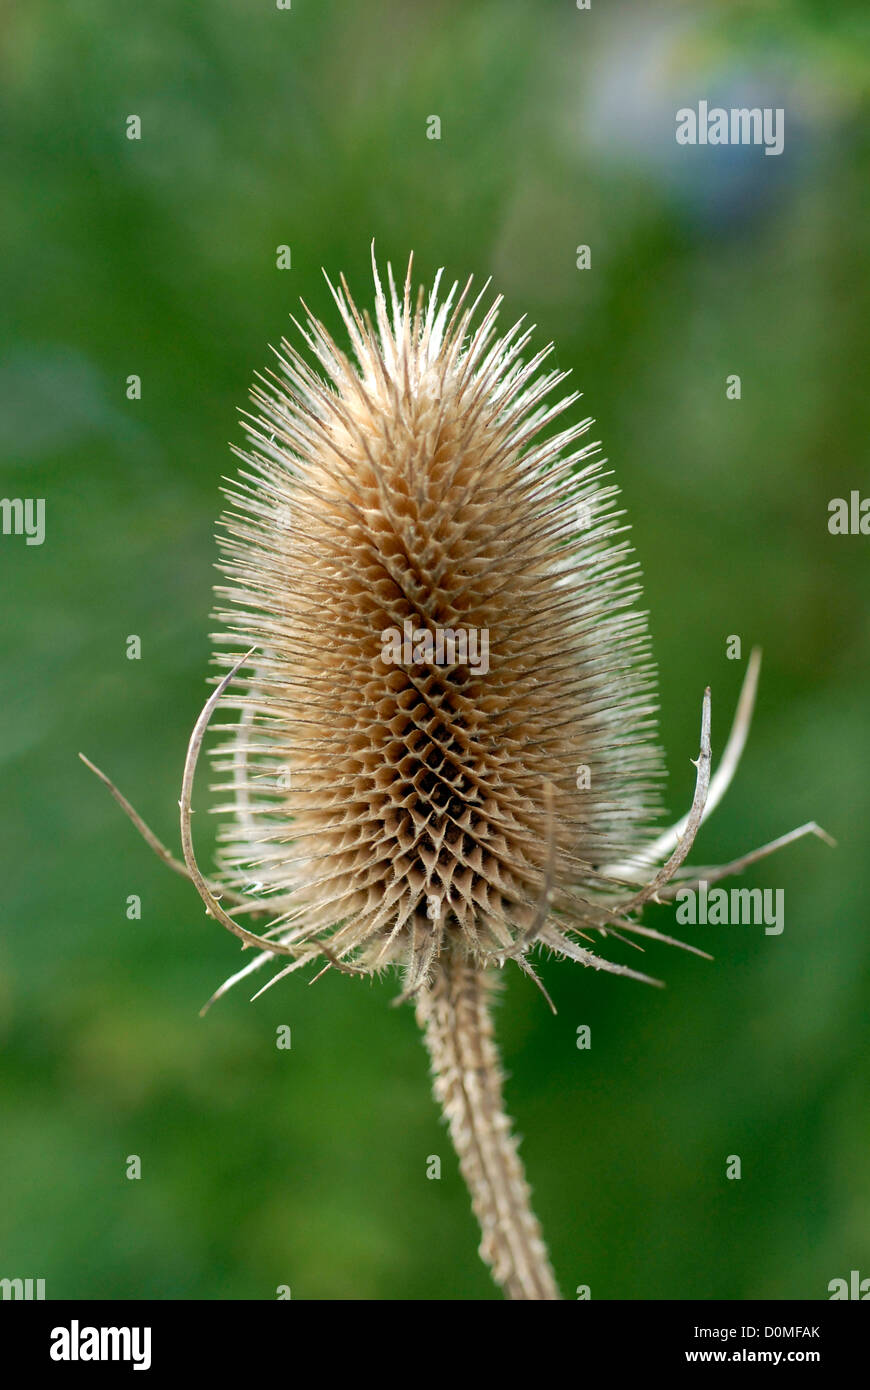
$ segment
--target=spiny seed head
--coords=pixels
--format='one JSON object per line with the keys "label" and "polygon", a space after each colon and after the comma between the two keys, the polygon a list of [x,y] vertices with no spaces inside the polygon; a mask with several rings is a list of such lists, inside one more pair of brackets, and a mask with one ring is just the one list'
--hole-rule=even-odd
{"label": "spiny seed head", "polygon": [[223,867],[228,881],[274,894],[280,940],[293,945],[326,940],[333,955],[369,971],[400,962],[411,988],[422,983],[441,952],[454,949],[478,965],[512,950],[543,910],[548,929],[535,935],[559,949],[563,931],[595,924],[596,867],[638,849],[657,810],[658,751],[654,741],[654,683],[645,616],[637,610],[638,576],[597,444],[573,448],[592,423],[588,418],[555,433],[550,426],[578,397],[547,401],[566,373],[541,370],[550,348],[524,359],[531,332],[521,321],[497,338],[498,298],[481,315],[466,290],[439,298],[440,271],[429,296],[410,301],[411,265],[402,297],[388,276],[388,301],[375,271],[375,325],[357,310],[345,283],[333,293],[356,358],[351,360],[310,312],[300,331],[320,371],[283,341],[276,374],[269,372],[251,394],[258,413],[244,425],[252,445],[222,521],[223,585],[219,661],[230,666],[245,647],[258,646],[240,696],[223,701],[242,712],[231,743],[217,750],[217,767],[231,773],[233,822],[224,829]]}

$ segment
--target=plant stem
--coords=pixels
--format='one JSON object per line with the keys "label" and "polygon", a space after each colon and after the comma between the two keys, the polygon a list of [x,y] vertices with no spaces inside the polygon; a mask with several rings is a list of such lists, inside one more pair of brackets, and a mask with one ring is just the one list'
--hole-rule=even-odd
{"label": "plant stem", "polygon": [[480,1255],[509,1299],[557,1300],[560,1296],[537,1218],[531,1208],[531,1193],[518,1152],[518,1142],[503,1105],[503,1074],[493,1035],[490,1001],[493,986],[490,973],[471,964],[456,951],[443,952],[430,987],[419,998],[417,1014],[432,1064],[434,1094],[444,1113],[482,1233]]}

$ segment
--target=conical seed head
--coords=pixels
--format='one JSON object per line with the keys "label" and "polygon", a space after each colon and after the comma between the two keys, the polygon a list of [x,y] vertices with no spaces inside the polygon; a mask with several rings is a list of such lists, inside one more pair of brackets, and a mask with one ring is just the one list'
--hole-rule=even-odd
{"label": "conical seed head", "polygon": [[224,701],[242,712],[231,742],[215,754],[234,792],[222,863],[235,885],[259,884],[276,895],[283,941],[328,939],[333,953],[371,970],[398,960],[419,982],[441,950],[458,948],[479,961],[513,946],[540,913],[544,884],[558,926],[583,925],[583,897],[598,865],[638,848],[656,811],[660,759],[654,739],[654,678],[637,580],[616,502],[594,445],[572,449],[589,419],[554,434],[552,422],[576,397],[547,402],[563,375],[541,369],[546,352],[524,359],[529,333],[520,324],[496,338],[496,301],[482,316],[456,292],[410,303],[410,269],[402,299],[389,279],[389,304],[375,275],[376,326],[359,314],[347,290],[333,291],[356,357],[351,362],[312,314],[302,331],[319,372],[285,342],[278,357],[281,375],[270,375],[252,392],[258,414],[245,425],[253,446],[222,523],[224,648],[259,647],[242,696]]}

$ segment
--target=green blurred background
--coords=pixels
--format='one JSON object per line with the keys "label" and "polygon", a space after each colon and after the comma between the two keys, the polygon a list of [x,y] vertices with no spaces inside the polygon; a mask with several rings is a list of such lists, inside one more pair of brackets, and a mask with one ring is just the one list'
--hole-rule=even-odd
{"label": "green blurred background", "polygon": [[[0,388],[3,496],[46,498],[45,545],[0,538],[3,608],[0,1277],[45,1277],[48,1297],[267,1299],[288,1284],[295,1298],[491,1298],[468,1201],[428,1089],[426,1061],[410,1009],[390,1009],[395,983],[293,977],[251,1006],[244,986],[200,1020],[198,1007],[243,958],[185,885],[152,856],[75,754],[86,750],[174,847],[183,750],[207,688],[214,523],[247,389],[303,298],[337,328],[321,265],[370,299],[369,242],[400,268],[413,248],[418,279],[494,275],[506,323],[527,312],[579,389],[622,486],[644,572],[660,681],[670,809],[681,814],[691,795],[701,689],[713,685],[714,739],[720,749],[751,644],[765,648],[759,711],[738,781],[698,839],[696,862],[720,862],[814,817],[839,839],[836,851],[810,839],[757,867],[746,882],[785,889],[786,931],[774,938],[753,927],[707,929],[715,964],[657,947],[644,960],[669,986],[662,992],[549,960],[541,967],[559,1016],[517,972],[505,991],[497,1022],[536,1202],[566,1295],[587,1283],[594,1298],[825,1298],[830,1279],[870,1269],[868,1074],[868,538],[828,534],[828,499],[870,489],[866,379],[869,308],[868,10],[860,3],[673,4],[447,3],[214,0],[206,6],[33,0],[0,11],[3,229]],[[785,108],[785,152],[677,147],[673,113],[699,101]],[[725,400],[727,374],[741,374],[742,400]],[[728,635],[742,637],[744,661],[725,659]],[[126,920],[127,895],[141,895],[142,921]],[[729,1154],[741,1155],[743,1179],[725,1180]],[[659,908],[645,920],[672,931],[673,912]],[[127,635],[142,637],[142,660],[126,660]],[[577,1025],[592,1026],[592,1050],[576,1049]],[[141,1155],[142,1180],[125,1178],[128,1154]],[[142,376],[142,400],[125,398],[128,375]],[[127,115],[141,116],[142,140],[126,139]],[[292,1051],[275,1048],[280,1024],[292,1027]],[[275,268],[280,244],[292,247],[292,270]],[[442,118],[441,141],[425,138],[430,114]],[[431,1154],[443,1159],[441,1182],[426,1179]],[[591,246],[591,269],[576,269],[579,244]],[[216,824],[200,815],[203,852]]]}

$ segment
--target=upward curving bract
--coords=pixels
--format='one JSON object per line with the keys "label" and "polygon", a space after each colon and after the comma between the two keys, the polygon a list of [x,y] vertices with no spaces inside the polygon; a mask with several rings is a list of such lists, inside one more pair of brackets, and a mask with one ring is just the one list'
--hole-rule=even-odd
{"label": "upward curving bract", "polygon": [[423,984],[442,951],[454,949],[479,966],[507,953],[522,957],[533,936],[590,964],[607,965],[566,939],[565,930],[607,926],[607,886],[595,871],[638,850],[656,811],[660,760],[654,740],[654,683],[645,616],[637,610],[638,576],[596,444],[576,447],[592,421],[550,428],[578,397],[549,398],[567,374],[543,368],[549,347],[524,361],[532,330],[520,322],[496,337],[498,298],[482,313],[466,289],[411,302],[410,266],[402,297],[389,274],[388,301],[374,269],[376,323],[358,311],[345,285],[333,293],[354,351],[352,361],[311,313],[300,330],[320,372],[287,343],[253,395],[258,414],[245,423],[252,446],[222,522],[224,665],[255,643],[258,651],[243,694],[221,702],[242,710],[232,741],[216,753],[233,793],[222,861],[229,881],[275,894],[274,937],[292,945],[326,939],[334,956],[369,971],[399,963],[411,992]]}

